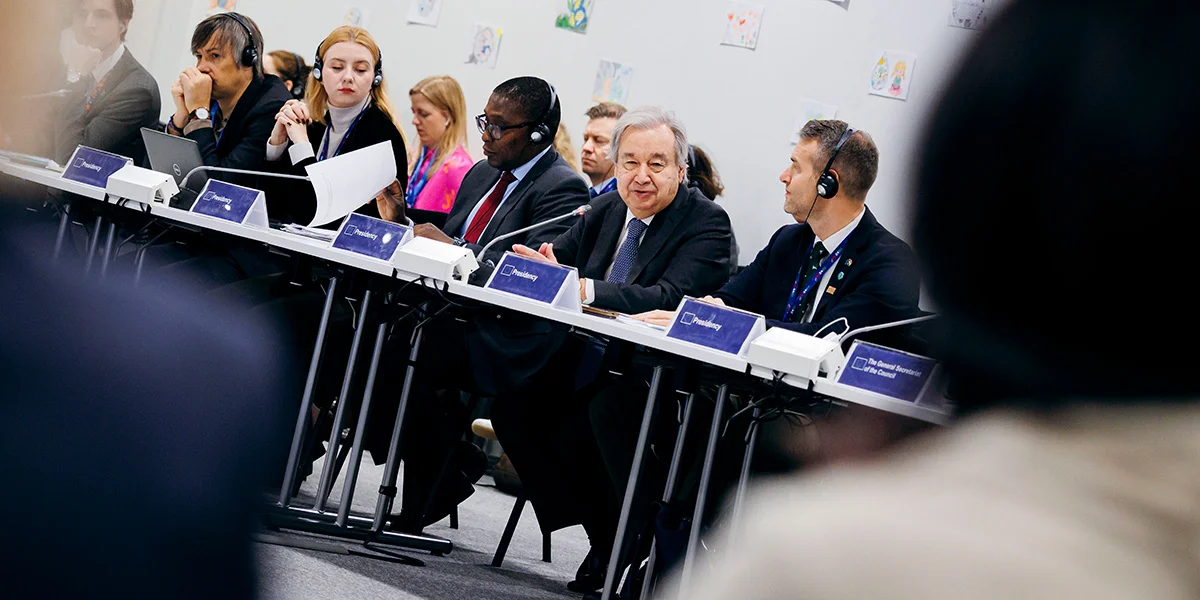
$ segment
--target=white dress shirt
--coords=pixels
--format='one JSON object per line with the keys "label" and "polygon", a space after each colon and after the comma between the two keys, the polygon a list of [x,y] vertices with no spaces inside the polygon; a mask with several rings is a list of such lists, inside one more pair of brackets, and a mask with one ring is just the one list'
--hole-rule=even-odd
{"label": "white dress shirt", "polygon": [[597,195],[601,194],[605,187],[609,186],[614,180],[615,182],[616,177],[611,177],[600,184],[590,187]]}
{"label": "white dress shirt", "polygon": [[[826,251],[827,255],[832,253],[841,243],[847,239],[859,224],[865,212],[865,208],[847,225],[824,240],[817,239],[815,243],[822,244]],[[840,257],[837,262],[830,265],[815,290],[816,296],[800,322],[805,323],[811,322],[818,306],[840,262]]]}
{"label": "white dress shirt", "polygon": [[[331,123],[329,127],[328,143],[331,148],[338,148],[350,127],[363,111],[371,99],[369,95],[360,104],[346,108],[340,108],[329,106],[329,115]],[[311,142],[295,144],[288,148],[288,140],[277,146],[272,144],[268,138],[266,157],[267,161],[278,161],[287,149],[293,165],[297,164],[306,159],[316,157],[316,153]],[[321,149],[323,149],[325,136],[322,136]]]}
{"label": "white dress shirt", "polygon": [[[499,212],[499,208],[505,203],[519,184],[528,174],[539,160],[548,153],[552,146],[549,146],[528,162],[512,170],[515,180],[508,185],[500,202],[497,206],[493,216]],[[461,230],[453,233],[461,237],[465,234],[484,201],[488,198],[499,183],[498,180],[477,202],[465,221]]]}
{"label": "white dress shirt", "polygon": [[[605,279],[610,275],[617,257],[617,253],[626,240],[629,230],[629,224],[635,217],[628,207],[622,231],[618,239],[614,253],[613,258],[605,272]],[[592,304],[595,299],[594,281],[591,279],[585,279],[585,297],[582,304],[588,305]],[[638,241],[639,247],[655,216],[656,215],[652,215],[644,219],[640,219],[646,226],[646,230],[642,232],[642,237]]]}

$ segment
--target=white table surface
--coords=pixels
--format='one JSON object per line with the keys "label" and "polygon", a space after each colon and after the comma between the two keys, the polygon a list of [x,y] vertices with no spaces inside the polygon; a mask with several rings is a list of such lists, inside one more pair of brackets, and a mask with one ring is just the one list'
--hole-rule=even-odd
{"label": "white table surface", "polygon": [[63,179],[60,172],[45,168],[41,168],[12,161],[0,156],[0,171],[14,177],[63,191],[72,193],[96,200],[105,201],[106,193],[104,189]]}

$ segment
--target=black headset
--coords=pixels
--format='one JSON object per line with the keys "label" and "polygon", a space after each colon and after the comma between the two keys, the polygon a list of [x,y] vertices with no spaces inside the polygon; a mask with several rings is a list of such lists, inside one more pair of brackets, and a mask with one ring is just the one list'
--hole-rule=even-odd
{"label": "black headset", "polygon": [[694,145],[689,144],[688,149],[687,179],[688,178],[687,186],[691,188],[699,188],[699,183],[695,175],[697,162],[697,159]]}
{"label": "black headset", "polygon": [[858,131],[849,126],[846,131],[841,137],[819,178],[816,188],[818,197],[830,199],[837,195],[839,188],[839,180],[831,174],[830,170],[834,162],[848,140]]}
{"label": "black headset", "polygon": [[530,141],[536,144],[544,141],[548,139],[553,139],[554,135],[550,130],[546,120],[552,111],[558,103],[558,97],[555,89],[549,82],[545,82],[549,90],[551,99],[548,107],[539,120],[538,124],[530,134]]}
{"label": "black headset", "polygon": [[304,99],[306,88],[306,78],[303,70],[305,67],[304,62],[301,56],[294,52],[289,52],[295,60],[297,65],[295,78],[293,82],[291,93],[294,99]]}
{"label": "black headset", "polygon": [[235,21],[244,29],[248,36],[248,43],[242,52],[240,59],[241,64],[245,67],[252,68],[259,65],[261,59],[257,46],[258,46],[255,34],[250,26],[240,14],[233,12],[227,12],[222,14]]}
{"label": "black headset", "polygon": [[[315,80],[322,81],[323,75],[323,62],[320,51],[320,46],[318,46],[311,72]],[[378,59],[376,62],[374,78],[372,84],[372,89],[377,88],[382,85],[383,81],[382,51],[380,48]]]}

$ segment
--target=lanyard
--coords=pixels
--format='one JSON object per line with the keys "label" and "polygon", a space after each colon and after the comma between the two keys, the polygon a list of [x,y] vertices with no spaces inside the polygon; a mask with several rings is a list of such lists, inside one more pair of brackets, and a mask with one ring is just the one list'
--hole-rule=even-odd
{"label": "lanyard", "polygon": [[107,73],[99,80],[94,89],[88,96],[85,103],[85,113],[90,113],[93,106],[96,101],[102,93],[103,89],[108,78],[112,73],[112,68],[108,73]]}
{"label": "lanyard", "polygon": [[[220,109],[218,101],[213,101],[210,105],[210,119],[216,132],[217,117]],[[219,148],[221,144],[221,141],[226,130],[227,123],[226,123],[223,115],[221,115],[221,127],[217,135],[217,147]]]}
{"label": "lanyard", "polygon": [[[828,271],[840,258],[848,241],[850,236],[846,237],[830,256],[825,259],[819,269],[812,273],[806,282],[801,286],[804,267],[800,269],[782,319],[785,322],[790,322],[802,301],[821,280]],[[814,236],[814,241],[805,257],[810,255],[814,248],[817,241]]]}
{"label": "lanyard", "polygon": [[[333,154],[334,157],[338,156],[357,125],[366,113],[372,107],[369,101],[364,108],[350,125],[339,143],[338,147]],[[318,162],[326,160],[328,157],[330,135],[333,127],[332,119],[329,119],[329,125],[326,129],[320,155],[318,158]]]}
{"label": "lanyard", "polygon": [[597,195],[602,195],[614,191],[617,187],[617,182],[615,178],[609,181],[598,193]]}
{"label": "lanyard", "polygon": [[422,160],[418,164],[413,176],[410,180],[408,189],[406,195],[406,203],[409,208],[412,208],[420,194],[428,182],[430,175],[429,171],[436,158],[436,150],[430,149],[422,154]]}

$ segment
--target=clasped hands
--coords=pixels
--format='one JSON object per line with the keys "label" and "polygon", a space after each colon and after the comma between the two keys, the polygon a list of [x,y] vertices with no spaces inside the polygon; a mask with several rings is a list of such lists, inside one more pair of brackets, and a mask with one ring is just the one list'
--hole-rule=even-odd
{"label": "clasped hands", "polygon": [[307,127],[313,120],[307,104],[299,100],[293,99],[286,102],[275,117],[275,124],[269,142],[272,146],[281,146],[290,140],[293,144],[310,143]]}
{"label": "clasped hands", "polygon": [[172,85],[172,96],[176,106],[176,112],[173,120],[176,127],[182,129],[186,124],[190,114],[202,108],[210,108],[212,100],[212,88],[213,82],[210,76],[200,71],[195,67],[189,67],[183,71],[179,77]]}

